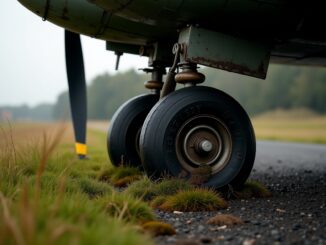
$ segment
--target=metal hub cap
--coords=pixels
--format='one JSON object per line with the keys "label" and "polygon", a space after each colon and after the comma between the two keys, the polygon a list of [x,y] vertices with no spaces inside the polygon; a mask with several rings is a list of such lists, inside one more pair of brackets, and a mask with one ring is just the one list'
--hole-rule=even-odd
{"label": "metal hub cap", "polygon": [[212,151],[213,145],[210,141],[206,140],[202,140],[204,141],[201,141],[199,145],[199,149],[204,152],[208,152],[207,153],[211,151]]}
{"label": "metal hub cap", "polygon": [[176,151],[178,159],[183,167],[190,172],[191,172],[200,166],[210,166],[213,174],[221,170],[227,163],[232,151],[232,144],[230,132],[225,125],[216,117],[208,115],[201,115],[192,118],[182,125],[182,126],[178,132],[176,139]]}

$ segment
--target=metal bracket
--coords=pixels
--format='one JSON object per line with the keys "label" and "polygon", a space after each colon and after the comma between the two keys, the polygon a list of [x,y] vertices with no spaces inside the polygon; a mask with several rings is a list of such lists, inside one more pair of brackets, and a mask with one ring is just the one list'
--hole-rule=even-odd
{"label": "metal bracket", "polygon": [[261,78],[265,79],[269,63],[271,49],[270,45],[262,42],[251,41],[244,39],[192,26],[191,26],[181,31],[178,42],[183,45],[183,53],[181,56],[181,62],[190,62],[225,70],[250,76]]}

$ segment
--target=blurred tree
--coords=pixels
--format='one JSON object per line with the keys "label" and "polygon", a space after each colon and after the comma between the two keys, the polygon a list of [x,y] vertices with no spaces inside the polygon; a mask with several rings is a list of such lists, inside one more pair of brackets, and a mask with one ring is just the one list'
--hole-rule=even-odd
{"label": "blurred tree", "polygon": [[[231,95],[243,105],[250,115],[255,115],[263,112],[280,108],[290,109],[293,108],[305,107],[320,113],[326,113],[326,69],[290,66],[271,65],[269,69],[267,79],[263,80],[209,68],[202,68],[200,71],[206,75],[206,81],[203,85],[217,88]],[[111,118],[120,105],[129,99],[137,95],[148,92],[142,84],[149,79],[149,76],[135,72],[133,69],[129,71],[113,75],[107,74],[99,75],[92,81],[88,87],[88,117],[92,119],[106,119]],[[58,97],[58,100],[53,110],[53,114],[55,118],[60,118],[69,116],[69,111],[68,94],[65,92]]]}

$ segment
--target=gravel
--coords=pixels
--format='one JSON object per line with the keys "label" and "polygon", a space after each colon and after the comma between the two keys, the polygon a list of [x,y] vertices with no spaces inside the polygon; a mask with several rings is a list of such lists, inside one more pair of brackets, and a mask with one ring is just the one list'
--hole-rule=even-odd
{"label": "gravel", "polygon": [[[304,156],[300,157],[299,149],[295,155],[291,156],[286,149],[287,146],[290,151],[297,148],[305,148],[305,145],[281,143],[279,152],[277,143],[270,143],[265,143],[259,144],[255,166],[250,178],[262,182],[273,194],[272,198],[237,200],[230,200],[228,209],[215,212],[203,212],[169,213],[157,211],[158,218],[170,224],[176,229],[177,234],[173,236],[162,236],[156,238],[156,242],[163,245],[170,244],[239,244],[243,245],[264,244],[326,244],[326,147],[315,145],[307,145],[309,149],[303,152]],[[206,220],[218,214],[231,214],[241,218],[245,224],[232,227],[208,225]],[[308,159],[305,164],[296,165],[295,160],[302,159]],[[308,158],[306,158],[310,148],[314,153]],[[271,144],[273,147],[265,148]]]}

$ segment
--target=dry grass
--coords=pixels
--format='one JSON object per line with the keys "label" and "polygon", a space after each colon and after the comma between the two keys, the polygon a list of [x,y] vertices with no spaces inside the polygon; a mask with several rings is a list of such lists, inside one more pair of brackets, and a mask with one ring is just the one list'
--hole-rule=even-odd
{"label": "dry grass", "polygon": [[105,169],[101,171],[98,177],[99,180],[105,182],[110,183],[117,187],[125,187],[135,181],[140,180],[143,176],[143,174],[138,168],[126,166],[120,166],[118,167],[114,167],[109,169]]}
{"label": "dry grass", "polygon": [[232,226],[244,224],[242,220],[239,218],[235,216],[227,214],[220,214],[210,218],[207,222],[207,224],[221,226],[225,225],[228,226]]}
{"label": "dry grass", "polygon": [[283,141],[306,142],[326,144],[326,116],[318,116],[310,113],[306,113],[299,111],[275,111],[277,112],[270,113],[257,117],[252,120],[256,135],[258,139],[278,140]]}
{"label": "dry grass", "polygon": [[143,224],[142,227],[144,230],[144,231],[149,233],[153,236],[171,235],[175,235],[176,233],[175,229],[170,225],[170,224],[158,221],[151,221]]}
{"label": "dry grass", "polygon": [[150,202],[150,206],[156,209],[159,209],[162,204],[166,201],[167,197],[168,196],[157,196],[151,201]]}

